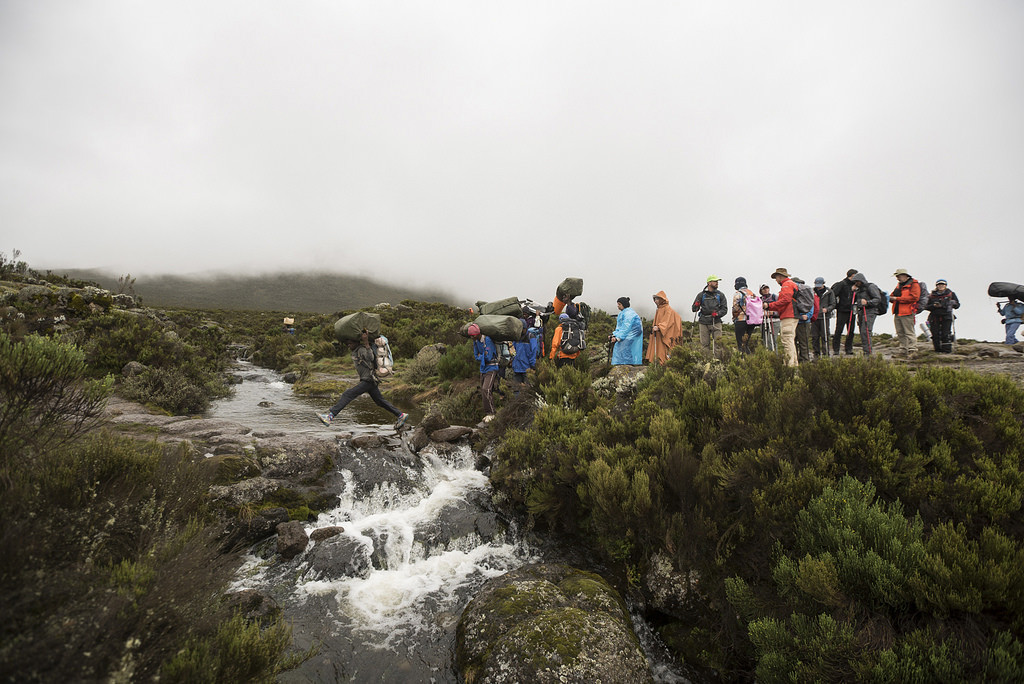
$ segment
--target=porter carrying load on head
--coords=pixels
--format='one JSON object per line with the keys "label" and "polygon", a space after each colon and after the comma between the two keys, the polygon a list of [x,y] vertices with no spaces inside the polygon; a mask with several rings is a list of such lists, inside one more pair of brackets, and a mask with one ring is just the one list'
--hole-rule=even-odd
{"label": "porter carrying load on head", "polygon": [[356,342],[360,341],[362,334],[366,333],[371,340],[375,338],[380,334],[381,326],[380,314],[359,311],[340,318],[334,325],[335,335],[339,341],[348,342]]}
{"label": "porter carrying load on head", "polygon": [[567,304],[573,301],[574,298],[582,295],[583,291],[583,279],[571,277],[563,280],[556,288],[556,293],[553,302],[553,312],[556,317],[560,315]]}

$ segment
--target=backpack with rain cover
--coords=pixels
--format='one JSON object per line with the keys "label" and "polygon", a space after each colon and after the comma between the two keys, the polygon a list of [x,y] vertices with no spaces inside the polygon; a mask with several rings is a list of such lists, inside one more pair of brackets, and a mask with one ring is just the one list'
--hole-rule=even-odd
{"label": "backpack with rain cover", "polygon": [[889,294],[886,292],[882,292],[874,283],[867,283],[869,298],[872,295],[872,291],[877,294],[879,301],[876,308],[877,315],[884,315],[889,311],[890,301]]}
{"label": "backpack with rain cover", "polygon": [[570,354],[578,353],[586,348],[585,333],[583,328],[580,323],[573,319],[561,322],[562,331],[560,341],[560,347],[563,353]]}
{"label": "backpack with rain cover", "polygon": [[1006,282],[992,282],[988,287],[987,293],[990,297],[1005,298],[1013,298],[1019,300],[1024,300],[1024,285]]}
{"label": "backpack with rain cover", "polygon": [[749,289],[740,289],[740,306],[745,314],[747,325],[760,325],[763,321],[764,314],[763,301],[758,297]]}
{"label": "backpack with rain cover", "polygon": [[919,281],[915,280],[912,282],[917,282],[919,287],[919,298],[916,304],[916,308],[914,313],[922,312],[926,310],[930,294],[926,286]]}
{"label": "backpack with rain cover", "polygon": [[813,288],[809,285],[805,283],[796,283],[797,288],[793,297],[793,308],[798,317],[810,314],[814,308],[814,297]]}

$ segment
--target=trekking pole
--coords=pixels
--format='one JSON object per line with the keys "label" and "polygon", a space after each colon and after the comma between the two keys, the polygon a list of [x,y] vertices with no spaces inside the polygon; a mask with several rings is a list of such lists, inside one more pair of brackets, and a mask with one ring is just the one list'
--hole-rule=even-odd
{"label": "trekking pole", "polygon": [[957,340],[955,330],[955,325],[956,315],[951,313],[952,318],[951,323],[951,336],[950,345],[951,351],[955,351],[956,345]]}
{"label": "trekking pole", "polygon": [[825,336],[824,341],[826,349],[826,357],[828,358],[832,356],[831,347],[831,335],[829,323],[830,319],[830,313],[825,313],[825,319],[824,326]]}

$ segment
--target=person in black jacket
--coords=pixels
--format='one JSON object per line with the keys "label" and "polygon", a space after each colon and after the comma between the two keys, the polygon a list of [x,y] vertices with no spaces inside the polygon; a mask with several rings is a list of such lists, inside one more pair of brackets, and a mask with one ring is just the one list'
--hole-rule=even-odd
{"label": "person in black jacket", "polygon": [[837,282],[831,288],[835,298],[836,323],[832,341],[834,355],[838,356],[840,352],[840,345],[844,328],[847,330],[847,334],[844,349],[845,355],[853,355],[853,337],[855,332],[856,318],[854,314],[854,300],[853,277],[858,273],[857,269],[849,269],[846,278]]}
{"label": "person in black jacket", "polygon": [[833,291],[825,285],[825,278],[818,276],[815,280],[814,293],[818,298],[819,310],[816,317],[811,321],[811,332],[813,352],[815,360],[822,355],[828,356],[828,349],[830,342],[828,338],[831,326],[831,319],[836,306],[836,299]]}
{"label": "person in black jacket", "polygon": [[939,353],[951,353],[953,340],[952,335],[952,328],[955,317],[953,311],[959,308],[960,303],[956,294],[948,288],[946,279],[938,279],[935,284],[935,288],[930,294],[925,308],[929,311],[928,323],[931,333],[934,350]]}
{"label": "person in black jacket", "polygon": [[[711,350],[712,338],[716,341],[721,340],[722,330],[722,320],[728,312],[728,299],[718,288],[720,279],[713,275],[707,278],[706,286],[696,297],[692,307],[693,312],[699,312],[698,320],[701,344],[707,349]],[[719,349],[715,351],[717,356],[720,352]]]}
{"label": "person in black jacket", "polygon": [[352,357],[359,378],[359,382],[342,393],[333,408],[325,414],[316,414],[322,423],[329,426],[337,415],[355,398],[365,393],[369,395],[374,402],[394,415],[397,419],[394,427],[397,431],[405,424],[408,414],[401,411],[385,400],[380,391],[377,378],[374,372],[376,367],[376,356],[371,346],[368,334],[364,331],[359,342],[350,342]]}

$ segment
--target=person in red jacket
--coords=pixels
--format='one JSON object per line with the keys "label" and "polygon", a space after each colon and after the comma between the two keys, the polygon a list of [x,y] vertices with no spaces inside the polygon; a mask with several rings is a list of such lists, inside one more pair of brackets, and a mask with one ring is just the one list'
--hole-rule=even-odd
{"label": "person in red jacket", "polygon": [[798,365],[798,361],[795,338],[798,321],[793,308],[793,298],[796,291],[796,284],[791,280],[787,270],[780,267],[775,270],[771,277],[780,285],[781,289],[776,301],[766,303],[765,307],[770,311],[778,312],[781,326],[780,341],[786,356],[786,364],[794,368]]}
{"label": "person in red jacket", "polygon": [[900,346],[900,350],[903,355],[908,357],[912,355],[917,345],[915,325],[915,317],[921,293],[919,282],[910,275],[906,269],[899,269],[893,274],[899,281],[897,286],[890,295],[894,317],[895,330]]}

